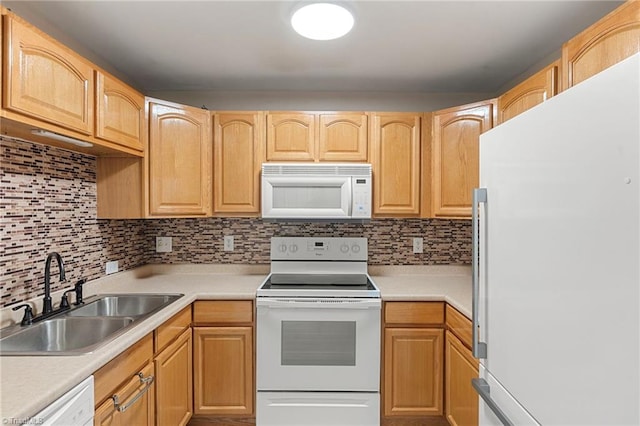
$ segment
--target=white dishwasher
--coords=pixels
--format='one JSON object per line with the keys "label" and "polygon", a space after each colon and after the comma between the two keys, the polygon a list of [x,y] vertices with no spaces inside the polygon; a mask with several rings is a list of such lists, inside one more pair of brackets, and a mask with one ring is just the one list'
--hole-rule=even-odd
{"label": "white dishwasher", "polygon": [[93,375],[89,377],[62,396],[32,418],[38,425],[55,426],[88,426],[93,424],[94,414],[94,380]]}

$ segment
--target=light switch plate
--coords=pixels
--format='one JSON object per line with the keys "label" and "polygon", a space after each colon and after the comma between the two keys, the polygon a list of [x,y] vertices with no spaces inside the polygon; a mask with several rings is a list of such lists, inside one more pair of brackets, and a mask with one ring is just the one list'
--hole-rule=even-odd
{"label": "light switch plate", "polygon": [[108,274],[117,273],[119,270],[118,261],[110,261],[105,263],[105,272],[108,276]]}
{"label": "light switch plate", "polygon": [[224,236],[223,246],[223,250],[226,251],[233,251],[234,249],[234,236]]}
{"label": "light switch plate", "polygon": [[423,253],[423,238],[421,237],[414,237],[413,240],[413,253],[416,254]]}
{"label": "light switch plate", "polygon": [[171,252],[172,250],[172,237],[163,237],[157,236],[156,239],[156,252],[160,253]]}

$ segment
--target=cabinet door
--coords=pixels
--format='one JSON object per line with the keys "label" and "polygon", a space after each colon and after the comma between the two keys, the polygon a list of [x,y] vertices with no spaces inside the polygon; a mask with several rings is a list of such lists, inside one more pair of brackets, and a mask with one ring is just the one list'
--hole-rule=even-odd
{"label": "cabinet door", "polygon": [[308,113],[276,113],[267,113],[267,161],[314,161],[316,158],[316,150],[315,146],[316,134],[316,115]]}
{"label": "cabinet door", "polygon": [[557,82],[559,61],[557,61],[540,71],[502,95],[497,99],[498,117],[498,123],[502,123],[547,100],[551,97],[557,95]]}
{"label": "cabinet door", "polygon": [[107,74],[96,70],[96,126],[95,137],[141,151],[144,149],[143,142],[144,120],[144,96],[123,83]]}
{"label": "cabinet door", "polygon": [[264,114],[259,112],[222,112],[214,114],[214,213],[233,213],[257,215],[260,211],[260,177],[261,165],[264,160],[263,148],[264,140]]}
{"label": "cabinet door", "polygon": [[373,215],[378,216],[415,216],[419,213],[420,203],[420,115],[408,113],[398,113],[396,114],[373,114],[372,119],[372,129],[371,154],[373,174],[374,197],[373,202]]}
{"label": "cabinet door", "polygon": [[478,395],[471,385],[471,380],[478,377],[478,362],[472,355],[470,349],[464,346],[460,340],[456,338],[453,334],[447,331],[446,333],[445,354],[445,397],[446,417],[451,425],[466,426],[478,426],[478,408],[479,406]]}
{"label": "cabinet door", "polygon": [[193,394],[192,333],[190,327],[173,343],[159,354],[155,359],[156,375],[157,380],[156,389],[157,425],[161,426],[186,425],[193,413]]}
{"label": "cabinet door", "polygon": [[367,115],[363,113],[338,113],[336,114],[319,114],[319,120],[318,159],[321,161],[341,161],[366,162],[368,157],[368,136]]}
{"label": "cabinet door", "polygon": [[384,416],[407,416],[442,415],[443,359],[443,330],[439,329],[419,328],[386,328],[384,332]]}
{"label": "cabinet door", "polygon": [[150,216],[203,216],[211,213],[212,183],[212,158],[210,112],[207,111],[175,104],[153,102],[149,104],[150,115],[149,162],[149,190]]}
{"label": "cabinet door", "polygon": [[479,140],[480,134],[490,129],[493,124],[494,101],[479,103],[448,109],[434,113],[432,148],[432,212],[435,217],[471,217],[472,190],[479,185]]}
{"label": "cabinet door", "polygon": [[562,89],[565,90],[601,71],[640,51],[640,1],[628,1],[563,45],[562,54]]}
{"label": "cabinet door", "polygon": [[[96,409],[94,416],[94,425],[99,426],[128,426],[132,425],[141,426],[152,426],[155,424],[154,413],[155,406],[154,391],[155,383],[149,384],[146,380],[153,376],[153,364],[149,364],[141,370],[143,377],[135,376],[128,382],[114,392],[114,396],[108,399]],[[119,408],[115,405],[116,399],[119,404]]]}
{"label": "cabinet door", "polygon": [[253,413],[254,390],[253,373],[253,327],[195,327],[194,331],[195,391],[195,406],[194,411],[196,415],[231,415],[240,414],[249,415]]}
{"label": "cabinet door", "polygon": [[72,130],[89,135],[93,133],[93,113],[94,91],[93,66],[81,57],[33,27],[14,17],[4,15],[5,47],[9,48],[5,53],[6,60],[4,82],[5,86],[3,104],[4,108]]}

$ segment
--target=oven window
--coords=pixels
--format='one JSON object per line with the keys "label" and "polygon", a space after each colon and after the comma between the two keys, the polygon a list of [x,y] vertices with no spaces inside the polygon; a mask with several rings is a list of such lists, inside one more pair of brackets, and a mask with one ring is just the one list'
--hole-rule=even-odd
{"label": "oven window", "polygon": [[352,321],[282,321],[282,330],[281,365],[324,366],[354,366],[356,359],[356,323]]}
{"label": "oven window", "polygon": [[273,186],[273,208],[341,208],[342,196],[342,184],[333,186]]}

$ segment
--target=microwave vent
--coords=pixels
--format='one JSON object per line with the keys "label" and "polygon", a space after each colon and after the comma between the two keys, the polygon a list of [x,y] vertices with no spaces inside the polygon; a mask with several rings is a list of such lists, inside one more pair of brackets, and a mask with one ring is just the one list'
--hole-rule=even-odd
{"label": "microwave vent", "polygon": [[308,164],[287,164],[265,163],[262,166],[262,172],[263,176],[350,176],[360,176],[367,177],[371,176],[371,164],[351,164],[347,163],[341,164],[320,164],[316,163]]}

